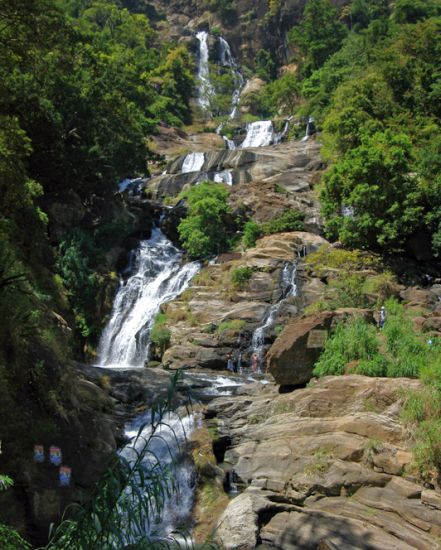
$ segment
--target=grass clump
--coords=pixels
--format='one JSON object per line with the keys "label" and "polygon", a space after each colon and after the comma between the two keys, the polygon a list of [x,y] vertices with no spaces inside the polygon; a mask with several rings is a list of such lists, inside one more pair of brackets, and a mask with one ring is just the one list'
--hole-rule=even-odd
{"label": "grass clump", "polygon": [[[243,237],[242,241],[245,248],[250,248],[255,246],[257,239],[263,236],[277,233],[295,231],[302,231],[304,228],[304,215],[302,212],[295,210],[287,209],[279,215],[268,222],[261,224],[258,223],[253,220],[249,220],[244,226]],[[283,192],[281,187],[279,185],[279,192]]]}
{"label": "grass clump", "polygon": [[231,269],[230,274],[230,280],[234,288],[239,289],[243,289],[247,284],[250,280],[255,270],[253,267],[245,266],[238,266],[240,267],[235,267]]}
{"label": "grass clump", "polygon": [[155,347],[155,349],[161,357],[169,346],[171,338],[171,331],[166,325],[168,321],[167,315],[163,313],[158,313],[155,320],[151,333],[150,338]]}
{"label": "grass clump", "polygon": [[355,318],[350,320],[345,324],[339,324],[336,329],[332,337],[327,340],[324,350],[316,364],[314,370],[315,376],[334,375],[343,375],[347,364],[353,361],[363,361],[364,364],[371,361],[378,355],[379,345],[376,335],[376,329],[361,318]]}
{"label": "grass clump", "polygon": [[219,325],[217,330],[219,334],[220,333],[221,333],[228,330],[232,331],[237,332],[241,331],[246,325],[246,321],[238,319],[233,319],[235,320],[230,320],[222,321]]}

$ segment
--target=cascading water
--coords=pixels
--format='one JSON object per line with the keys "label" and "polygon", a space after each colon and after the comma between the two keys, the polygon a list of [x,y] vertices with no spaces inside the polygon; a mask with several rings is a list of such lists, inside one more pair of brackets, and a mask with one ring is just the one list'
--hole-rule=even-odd
{"label": "cascading water", "polygon": [[309,117],[308,120],[306,128],[305,135],[302,139],[302,141],[307,141],[311,135],[313,135],[315,132],[315,122],[313,117]]}
{"label": "cascading water", "polygon": [[215,92],[209,78],[209,65],[208,61],[209,57],[208,44],[208,33],[205,31],[200,31],[195,35],[199,42],[199,53],[198,76],[198,101],[201,107],[205,110],[210,110],[210,99],[214,94]]}
{"label": "cascading water", "polygon": [[183,162],[181,171],[184,173],[197,172],[201,171],[203,165],[205,161],[205,154],[198,152],[188,153]]}
{"label": "cascading water", "polygon": [[149,339],[151,329],[156,315],[159,311],[161,305],[174,299],[186,289],[191,279],[198,271],[200,267],[197,262],[188,263],[182,266],[182,254],[165,236],[160,229],[154,228],[150,240],[141,242],[136,252],[136,257],[134,261],[134,273],[126,282],[122,282],[115,298],[111,318],[102,335],[98,349],[100,360],[98,365],[110,367],[142,367],[148,357]]}
{"label": "cascading water", "polygon": [[287,298],[297,295],[296,275],[297,271],[297,267],[295,263],[286,263],[283,269],[281,277],[280,286],[282,292],[280,300],[269,308],[263,320],[263,324],[254,331],[252,338],[251,346],[253,353],[256,353],[258,358],[258,366],[259,372],[262,372],[263,366],[265,339],[267,331],[273,326],[281,307]]}
{"label": "cascading water", "polygon": [[234,78],[235,88],[232,95],[232,109],[229,115],[229,119],[234,119],[236,115],[238,104],[239,104],[241,91],[244,84],[244,79],[237,63],[231,52],[230,44],[222,37],[219,37],[220,56],[221,64],[231,69]]}
{"label": "cascading water", "polygon": [[[149,504],[142,532],[132,534],[136,543],[137,535],[141,537],[147,533],[152,540],[170,540],[170,534],[179,526],[185,527],[188,532],[191,522],[191,513],[194,497],[195,474],[194,467],[190,459],[186,454],[187,437],[194,428],[195,418],[193,414],[182,418],[175,413],[167,413],[160,421],[153,419],[150,412],[139,416],[126,427],[125,436],[133,440],[121,450],[121,456],[133,465],[142,454],[141,468],[145,472],[144,479],[152,479],[146,483],[138,481],[140,489],[149,493]],[[155,491],[155,486],[158,482],[161,486],[161,492]]]}
{"label": "cascading water", "polygon": [[213,177],[213,181],[217,183],[224,183],[228,185],[233,185],[233,178],[231,170],[226,170],[224,171],[216,172]]}
{"label": "cascading water", "polygon": [[273,141],[274,135],[274,131],[272,121],[256,121],[247,125],[247,134],[245,139],[240,146],[241,148],[262,147],[270,145]]}

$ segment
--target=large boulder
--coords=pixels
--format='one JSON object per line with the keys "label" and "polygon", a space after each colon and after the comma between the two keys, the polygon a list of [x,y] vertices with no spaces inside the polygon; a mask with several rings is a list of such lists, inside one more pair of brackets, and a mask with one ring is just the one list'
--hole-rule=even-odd
{"label": "large boulder", "polygon": [[371,310],[348,308],[344,308],[334,311],[325,311],[313,316],[297,320],[287,325],[268,352],[267,361],[269,371],[274,377],[277,383],[283,386],[296,386],[306,383],[311,379],[314,365],[323,349],[330,330],[335,323],[348,317],[361,316],[369,321],[373,322],[373,314]]}

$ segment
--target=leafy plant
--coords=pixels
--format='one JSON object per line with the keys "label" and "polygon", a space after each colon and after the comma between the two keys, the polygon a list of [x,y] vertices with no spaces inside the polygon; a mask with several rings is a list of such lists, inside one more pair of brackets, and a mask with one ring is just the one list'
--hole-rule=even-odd
{"label": "leafy plant", "polygon": [[192,258],[203,259],[226,250],[229,245],[229,234],[228,230],[230,209],[227,203],[228,190],[222,186],[209,182],[204,182],[183,193],[181,197],[186,200],[188,210],[187,215],[179,224],[178,231],[183,246]]}
{"label": "leafy plant", "polygon": [[231,269],[230,274],[230,279],[233,286],[238,289],[243,289],[250,280],[255,270],[253,267],[245,266],[238,266],[240,267],[235,267]]}

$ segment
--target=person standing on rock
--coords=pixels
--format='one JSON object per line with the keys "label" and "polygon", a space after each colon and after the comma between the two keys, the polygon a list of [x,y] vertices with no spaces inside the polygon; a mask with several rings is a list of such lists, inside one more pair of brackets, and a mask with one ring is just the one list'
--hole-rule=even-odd
{"label": "person standing on rock", "polygon": [[258,369],[259,358],[257,352],[254,352],[251,357],[251,368],[253,373],[257,373]]}
{"label": "person standing on rock", "polygon": [[229,372],[234,372],[234,365],[231,351],[227,356],[227,370],[231,371]]}

